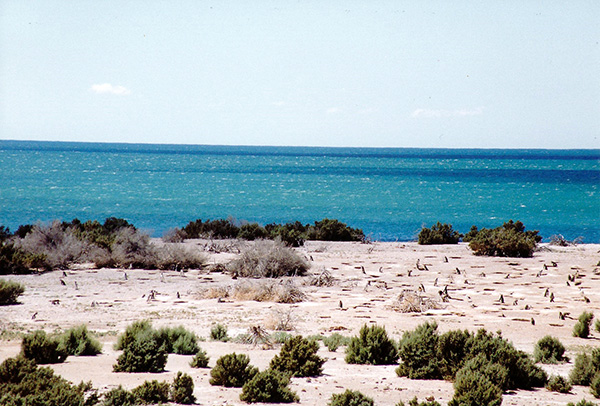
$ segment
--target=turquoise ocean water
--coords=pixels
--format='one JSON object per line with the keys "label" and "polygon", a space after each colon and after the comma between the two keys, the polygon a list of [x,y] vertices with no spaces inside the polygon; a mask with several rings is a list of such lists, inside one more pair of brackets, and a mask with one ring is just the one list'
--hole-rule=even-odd
{"label": "turquoise ocean water", "polygon": [[463,233],[473,225],[495,227],[510,219],[523,221],[528,229],[538,229],[546,239],[556,233],[571,239],[582,235],[585,242],[600,242],[600,150],[504,150],[276,147],[209,146],[0,141],[0,224],[15,230],[18,225],[40,221],[103,219],[110,216],[121,217],[156,236],[173,227],[181,227],[195,219],[233,218],[261,223],[299,221],[307,224],[326,217],[335,218],[362,229],[375,240],[412,240],[421,228],[438,221],[450,223]]}

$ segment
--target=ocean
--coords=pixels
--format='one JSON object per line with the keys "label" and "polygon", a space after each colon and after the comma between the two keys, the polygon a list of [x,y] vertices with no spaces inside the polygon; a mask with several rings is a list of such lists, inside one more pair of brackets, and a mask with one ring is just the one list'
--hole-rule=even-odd
{"label": "ocean", "polygon": [[374,241],[405,241],[415,239],[421,227],[443,222],[464,233],[472,226],[495,227],[510,219],[523,221],[527,229],[537,229],[547,242],[551,235],[561,234],[568,239],[583,237],[583,242],[600,243],[600,150],[516,150],[292,147],[176,145],[13,141],[0,141],[0,223],[14,231],[19,225],[55,220],[102,220],[111,216],[124,218],[154,236],[197,219],[233,218],[262,224],[298,221],[309,223],[326,218],[334,218],[361,229]]}

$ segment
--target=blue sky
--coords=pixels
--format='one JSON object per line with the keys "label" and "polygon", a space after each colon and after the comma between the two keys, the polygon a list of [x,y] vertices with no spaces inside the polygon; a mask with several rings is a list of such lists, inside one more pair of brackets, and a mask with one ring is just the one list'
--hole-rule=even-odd
{"label": "blue sky", "polygon": [[568,148],[600,148],[600,1],[255,1],[22,1],[4,0],[0,2],[0,139],[251,145],[354,146],[385,147]]}

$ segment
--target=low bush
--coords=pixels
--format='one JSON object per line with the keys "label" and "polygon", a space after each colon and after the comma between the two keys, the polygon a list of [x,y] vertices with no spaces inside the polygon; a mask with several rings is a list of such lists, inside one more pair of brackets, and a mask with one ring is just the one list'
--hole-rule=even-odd
{"label": "low bush", "polygon": [[541,339],[535,344],[534,351],[534,361],[549,364],[553,364],[564,361],[566,360],[564,356],[565,348],[562,344],[558,339],[548,335]]}
{"label": "low bush", "polygon": [[483,373],[466,367],[461,369],[457,372],[454,384],[455,393],[447,406],[479,406],[483,405],[492,406],[500,406],[502,402],[502,391],[500,387],[496,385]]}
{"label": "low bush", "polygon": [[596,319],[594,327],[595,330],[600,333],[600,318],[598,319]]}
{"label": "low bush", "polygon": [[526,353],[516,349],[512,344],[500,336],[487,333],[483,328],[475,334],[457,331],[449,332],[441,336],[437,332],[437,325],[433,323],[425,323],[413,331],[405,332],[399,346],[399,352],[402,362],[396,371],[399,376],[406,376],[412,379],[454,379],[458,370],[470,364],[468,369],[477,372],[484,370],[490,376],[494,376],[492,382],[499,385],[502,390],[513,389],[526,389],[544,386],[547,381],[547,376],[543,370],[535,365]]}
{"label": "low bush", "polygon": [[170,399],[170,385],[166,382],[160,382],[156,380],[146,381],[142,384],[132,390],[131,392],[136,399],[136,403],[151,404],[160,404],[168,402]]}
{"label": "low bush", "polygon": [[574,325],[573,332],[573,337],[585,338],[589,338],[590,329],[590,325],[594,316],[591,312],[584,311],[578,318],[578,322]]}
{"label": "low bush", "polygon": [[341,346],[347,346],[351,340],[349,337],[345,337],[338,333],[334,333],[329,336],[322,339],[323,343],[328,349],[329,351],[334,352]]}
{"label": "low bush", "polygon": [[230,387],[241,387],[258,373],[258,368],[249,365],[250,360],[248,356],[244,354],[231,353],[223,356],[218,359],[215,366],[211,371],[211,377],[209,381],[211,385]]}
{"label": "low bush", "polygon": [[249,277],[262,278],[260,277],[274,278],[286,276],[303,276],[309,268],[309,264],[301,257],[292,250],[279,241],[257,241],[254,246],[247,249],[242,252],[239,258],[232,261],[227,265],[227,269],[234,274],[243,277]]}
{"label": "low bush", "polygon": [[295,336],[286,341],[283,345],[278,355],[274,356],[269,365],[270,369],[284,373],[294,377],[312,377],[322,375],[322,367],[325,360],[317,355],[319,347],[318,342],[304,338],[301,336]]}
{"label": "low bush", "polygon": [[546,385],[546,389],[550,391],[561,393],[568,393],[571,391],[572,387],[568,380],[563,377],[559,375],[552,375]]}
{"label": "low bush", "polygon": [[102,346],[99,341],[92,336],[88,331],[86,325],[81,325],[76,327],[71,328],[61,335],[60,340],[61,347],[64,348],[68,355],[81,356],[93,356],[102,353]]}
{"label": "low bush", "polygon": [[221,324],[216,324],[211,328],[210,335],[210,339],[214,341],[218,341],[225,342],[229,341],[229,335],[228,337],[227,327]]}
{"label": "low bush", "polygon": [[543,238],[538,235],[538,231],[525,231],[525,227],[520,221],[514,222],[511,220],[502,226],[494,229],[489,229],[483,228],[470,236],[469,247],[474,251],[475,255],[497,256],[504,257],[531,257],[537,245]]}
{"label": "low bush", "polygon": [[270,403],[290,403],[299,401],[299,397],[292,391],[288,387],[290,381],[289,376],[281,372],[269,369],[256,374],[248,381],[243,385],[240,400],[249,403],[255,403],[259,402]]}
{"label": "low bush", "polygon": [[308,227],[307,234],[307,239],[311,240],[334,241],[365,241],[366,237],[361,229],[357,229],[350,227],[336,219],[328,219],[326,218],[320,221],[315,221],[313,226]]}
{"label": "low bush", "polygon": [[61,377],[57,375],[48,367],[38,367],[33,360],[29,360],[22,357],[5,359],[0,365],[0,405],[20,406],[25,405],[47,406],[66,405],[80,405],[85,406],[95,404],[98,397],[92,391],[91,384],[85,384],[73,385]]}
{"label": "low bush", "polygon": [[132,406],[140,404],[140,401],[136,395],[132,392],[125,389],[120,385],[116,388],[114,388],[104,394],[103,406]]}
{"label": "low bush", "polygon": [[27,252],[15,245],[13,241],[0,241],[0,275],[17,274],[27,274],[33,272],[38,269],[47,270],[48,267],[46,261],[45,256],[42,254]]}
{"label": "low bush", "polygon": [[117,359],[117,364],[113,365],[114,372],[163,372],[167,361],[167,352],[165,348],[165,344],[160,341],[155,331],[147,327],[150,324],[142,322],[128,327],[123,336],[118,339],[117,348],[121,348],[123,352]]}
{"label": "low bush", "polygon": [[577,385],[587,386],[591,384],[592,379],[597,372],[600,372],[600,348],[595,348],[590,355],[583,353],[578,354],[575,360],[574,366],[569,377],[572,384]]}
{"label": "low bush", "polygon": [[598,371],[594,376],[591,381],[590,386],[590,391],[595,398],[600,398],[600,371]]}
{"label": "low bush", "polygon": [[438,222],[430,228],[423,227],[418,236],[418,244],[423,245],[458,244],[462,235],[458,232],[454,230],[450,224],[442,224]]}
{"label": "low bush", "polygon": [[194,333],[186,329],[182,326],[172,328],[168,327],[160,328],[156,333],[158,339],[164,346],[166,352],[184,355],[191,355],[195,354],[199,351],[198,338]]}
{"label": "low bush", "polygon": [[262,227],[256,223],[248,223],[242,225],[239,230],[237,237],[244,240],[250,240],[263,239],[267,238],[269,234],[266,229]]}
{"label": "low bush", "polygon": [[[421,402],[419,402],[417,397],[414,397],[413,399],[409,401],[408,406],[440,406],[442,405],[438,402],[434,400],[428,400]],[[404,402],[401,401],[394,406],[406,406]]]}
{"label": "low bush", "polygon": [[345,359],[347,363],[352,364],[389,365],[398,362],[398,352],[394,343],[387,335],[385,328],[375,325],[370,327],[365,324],[361,329],[358,336],[351,338],[346,350],[346,355]]}
{"label": "low bush", "polygon": [[34,361],[38,364],[46,364],[61,363],[66,360],[68,354],[65,348],[61,346],[59,339],[53,337],[49,337],[43,330],[37,330],[32,333],[25,335],[23,338],[21,346],[21,353],[23,357]]}
{"label": "low bush", "polygon": [[583,399],[578,402],[579,403],[574,404],[573,402],[570,402],[566,405],[569,406],[599,406],[595,403],[591,402],[584,399]]}
{"label": "low bush", "polygon": [[188,374],[182,373],[180,370],[175,377],[172,385],[171,392],[172,396],[171,398],[174,403],[181,404],[193,404],[197,398],[193,395],[194,385],[193,380]]}
{"label": "low bush", "polygon": [[25,292],[25,288],[22,284],[13,281],[0,279],[0,306],[5,305],[9,305],[18,303],[17,298]]}
{"label": "low bush", "polygon": [[358,391],[353,391],[348,389],[344,392],[339,394],[333,394],[330,399],[328,406],[373,406],[374,404],[373,399],[366,396]]}
{"label": "low bush", "polygon": [[399,376],[406,376],[411,379],[439,379],[442,377],[439,366],[439,359],[437,355],[437,349],[439,336],[437,332],[437,324],[435,323],[425,323],[419,326],[413,331],[408,331],[404,333],[398,347],[398,354],[402,360],[396,371]]}
{"label": "low bush", "polygon": [[205,351],[201,349],[198,350],[198,351],[192,359],[190,363],[190,366],[194,368],[204,368],[208,367],[209,359],[210,359]]}

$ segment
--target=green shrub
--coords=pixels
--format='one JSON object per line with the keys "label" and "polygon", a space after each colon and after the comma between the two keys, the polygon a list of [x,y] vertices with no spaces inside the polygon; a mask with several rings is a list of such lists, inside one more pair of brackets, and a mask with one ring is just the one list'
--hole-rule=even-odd
{"label": "green shrub", "polygon": [[566,379],[559,375],[552,375],[546,385],[546,389],[550,391],[561,393],[569,393],[572,388],[571,384]]}
{"label": "green shrub", "polygon": [[538,231],[525,231],[525,227],[520,221],[514,222],[511,220],[502,226],[494,229],[488,229],[484,228],[478,231],[470,240],[469,247],[474,251],[475,255],[497,256],[504,257],[531,257],[537,245],[543,238],[538,235]]}
{"label": "green shrub", "polygon": [[307,239],[313,240],[334,241],[365,241],[365,236],[362,230],[349,227],[344,223],[336,219],[328,219],[326,218],[320,221],[315,221],[313,226],[308,227],[307,234]]}
{"label": "green shrub", "polygon": [[346,350],[346,355],[345,359],[348,364],[356,364],[388,365],[397,363],[398,357],[398,352],[392,340],[388,338],[385,328],[374,325],[370,327],[365,324],[361,329],[358,336],[351,338]]}
{"label": "green shrub", "polygon": [[167,361],[167,353],[164,345],[157,339],[156,334],[153,330],[143,330],[136,333],[132,339],[125,340],[122,354],[117,358],[117,364],[113,365],[114,372],[163,372]]}
{"label": "green shrub", "polygon": [[279,241],[255,241],[254,246],[245,250],[241,253],[240,257],[230,262],[227,266],[228,270],[234,274],[243,277],[259,277],[276,278],[286,276],[303,276],[309,268],[309,264],[293,250]]}
{"label": "green shrub", "polygon": [[573,336],[581,338],[588,338],[590,331],[590,325],[592,320],[594,316],[593,313],[584,311],[579,317],[578,320],[573,329]]}
{"label": "green shrub", "polygon": [[[412,379],[453,379],[458,368],[462,368],[474,358],[480,356],[484,358],[477,361],[479,365],[498,364],[507,370],[507,379],[500,389],[526,389],[544,386],[547,381],[547,376],[543,370],[535,365],[527,354],[514,348],[514,346],[499,335],[488,334],[483,328],[475,334],[457,331],[447,333],[440,337],[437,332],[437,325],[433,323],[425,323],[413,331],[405,332],[399,346],[399,352],[402,362],[396,371],[399,376],[406,376]],[[504,376],[503,370],[495,367],[488,372]]]}
{"label": "green shrub", "polygon": [[370,398],[358,391],[354,391],[347,389],[346,391],[340,394],[333,394],[330,399],[328,406],[374,406],[374,401]]}
{"label": "green shrub", "polygon": [[481,329],[467,341],[466,346],[468,350],[468,358],[476,357],[479,354],[483,354],[489,362],[503,365],[508,371],[508,377],[506,385],[503,389],[529,389],[533,387],[543,387],[546,383],[548,379],[547,374],[540,368],[536,366],[527,354],[522,351],[518,350],[508,341],[501,337],[501,335],[494,335],[487,332],[483,329]]}
{"label": "green shrub", "polygon": [[[434,400],[428,400],[421,402],[419,402],[417,397],[416,396],[411,400],[409,401],[408,406],[441,406],[440,403]],[[404,402],[401,401],[394,406],[405,406]]]}
{"label": "green shrub", "polygon": [[399,376],[406,376],[411,379],[440,379],[442,376],[440,370],[437,352],[438,340],[437,325],[434,321],[433,323],[425,323],[419,326],[413,331],[408,331],[404,333],[399,345],[398,353],[402,361],[396,371]]}
{"label": "green shrub", "polygon": [[576,385],[589,386],[596,372],[600,371],[600,349],[593,349],[591,356],[584,353],[578,354],[575,360],[574,366],[570,374],[570,380],[572,384]]}
{"label": "green shrub", "polygon": [[484,354],[480,353],[475,356],[467,360],[464,365],[460,370],[464,373],[470,372],[483,374],[490,382],[501,389],[508,388],[509,373],[508,368],[496,362],[491,362]]}
{"label": "green shrub", "polygon": [[23,337],[21,348],[21,353],[25,358],[33,360],[38,364],[44,364],[61,363],[65,361],[68,355],[65,349],[60,345],[60,341],[55,338],[47,336],[45,332],[41,330],[37,330],[32,333],[28,334]]}
{"label": "green shrub", "polygon": [[465,367],[457,372],[454,384],[455,393],[447,406],[479,406],[483,405],[492,406],[499,406],[502,402],[502,392],[501,388],[494,384],[484,373]]}
{"label": "green shrub", "polygon": [[146,320],[142,320],[140,321],[136,321],[127,327],[124,333],[117,337],[117,342],[115,345],[115,350],[123,350],[126,346],[135,341],[136,337],[140,335],[144,335],[152,332],[153,330],[150,321]]}
{"label": "green shrub", "polygon": [[598,320],[597,318],[594,325],[594,329],[598,332],[600,332],[600,317]]}
{"label": "green shrub", "polygon": [[600,398],[600,371],[598,371],[594,376],[591,381],[590,386],[590,391],[596,398]]}
{"label": "green shrub", "polygon": [[211,328],[210,335],[211,340],[216,341],[227,342],[229,339],[227,331],[227,327],[221,324],[216,324]]}
{"label": "green shrub", "polygon": [[422,245],[457,244],[459,241],[462,235],[456,231],[452,229],[452,225],[448,224],[442,224],[438,222],[430,228],[422,228],[418,236],[418,243]]}
{"label": "green shrub", "polygon": [[[464,364],[468,354],[467,342],[471,339],[472,334],[465,330],[451,330],[439,336],[436,343],[437,367],[442,378],[449,380],[453,380],[457,372]],[[429,342],[435,342],[435,338],[425,335],[424,338]]]}
{"label": "green shrub", "polygon": [[294,223],[289,223],[281,225],[279,224],[269,224],[264,227],[269,234],[269,237],[274,240],[279,239],[286,245],[292,247],[298,247],[304,245],[304,242],[307,237],[306,233],[308,226],[303,225],[297,221]]}
{"label": "green shrub", "polygon": [[323,337],[323,344],[327,347],[329,351],[335,352],[339,347],[339,346],[344,345],[344,346],[348,345],[350,341],[350,337],[345,337],[338,333],[334,333],[327,337]]}
{"label": "green shrub", "polygon": [[43,254],[38,254],[25,251],[17,246],[11,241],[0,241],[0,275],[17,274],[27,274],[33,272],[34,268],[48,270],[47,268],[45,257]]}
{"label": "green shrub", "polygon": [[8,280],[0,280],[0,306],[5,305],[17,304],[17,299],[20,295],[24,293],[25,287],[20,283]]}
{"label": "green shrub", "polygon": [[170,385],[166,382],[160,382],[156,380],[146,381],[141,385],[135,388],[131,392],[137,399],[138,403],[151,404],[159,404],[168,402],[170,399]]}
{"label": "green shrub", "polygon": [[164,327],[158,330],[157,333],[158,340],[165,346],[165,350],[169,353],[173,353],[183,355],[191,355],[195,354],[199,351],[198,338],[194,333],[186,329],[182,325],[174,328]]}
{"label": "green shrub", "polygon": [[477,235],[479,231],[477,226],[473,225],[472,227],[471,225],[470,231],[465,234],[462,238],[463,241],[465,242],[469,242],[473,240]]}
{"label": "green shrub", "polygon": [[180,370],[175,377],[172,386],[172,398],[173,402],[180,404],[193,404],[197,398],[193,395],[194,385],[193,380],[188,374],[182,373]]}
{"label": "green shrub", "polygon": [[101,353],[102,347],[99,341],[92,336],[88,331],[86,325],[79,325],[81,326],[74,327],[66,331],[60,338],[60,343],[68,355],[81,356],[93,356]]}
{"label": "green shrub", "polygon": [[133,393],[125,389],[120,385],[116,388],[114,388],[104,394],[103,406],[132,406],[140,404],[138,397]]}
{"label": "green shrub", "polygon": [[45,406],[68,405],[85,405],[94,403],[97,398],[92,392],[87,397],[90,403],[84,403],[86,392],[90,392],[91,384],[72,385],[64,379],[56,375],[49,367],[38,367],[33,361],[21,357],[5,359],[0,365],[0,405],[22,406],[27,405]]}
{"label": "green shrub", "polygon": [[244,240],[249,240],[264,239],[268,237],[268,233],[265,228],[261,227],[258,223],[248,223],[242,225],[239,230],[237,237]]}
{"label": "green shrub", "polygon": [[565,348],[562,344],[558,339],[548,335],[541,339],[537,342],[534,348],[534,361],[549,364],[554,364],[565,360],[564,356]]}
{"label": "green shrub", "polygon": [[288,386],[290,381],[287,374],[268,369],[257,374],[243,385],[240,400],[249,403],[263,402],[266,403],[288,403],[300,401],[295,392],[291,391]]}
{"label": "green shrub", "polygon": [[322,375],[322,366],[325,360],[317,355],[319,346],[318,342],[304,338],[301,336],[295,336],[286,341],[281,348],[279,355],[274,356],[270,363],[270,369],[287,374],[294,377],[310,377]]}
{"label": "green shrub", "polygon": [[218,359],[215,366],[211,371],[210,385],[230,387],[241,387],[258,373],[258,368],[249,365],[250,358],[246,355],[233,353],[222,356]]}
{"label": "green shrub", "polygon": [[598,406],[598,405],[592,402],[582,399],[576,404],[572,403],[574,402],[570,402],[566,405],[569,406]]}
{"label": "green shrub", "polygon": [[190,366],[194,368],[204,368],[208,367],[209,359],[209,358],[204,350],[200,349],[199,350],[193,358],[191,362],[190,361]]}

